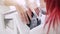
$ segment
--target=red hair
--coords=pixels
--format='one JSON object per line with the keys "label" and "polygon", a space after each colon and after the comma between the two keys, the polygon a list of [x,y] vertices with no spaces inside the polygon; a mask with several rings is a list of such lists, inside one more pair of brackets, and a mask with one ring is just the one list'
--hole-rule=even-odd
{"label": "red hair", "polygon": [[[54,29],[57,28],[58,27],[58,24],[60,20],[60,0],[45,0],[46,4],[46,9],[49,16],[46,22],[45,23],[44,28],[49,22],[48,29],[47,34],[48,34],[51,26],[51,24]],[[57,27],[56,27],[56,26],[57,26]]]}

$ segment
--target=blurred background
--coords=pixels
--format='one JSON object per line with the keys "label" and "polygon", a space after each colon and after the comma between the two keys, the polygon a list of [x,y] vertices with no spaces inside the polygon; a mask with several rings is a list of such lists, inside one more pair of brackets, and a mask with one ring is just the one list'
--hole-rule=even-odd
{"label": "blurred background", "polygon": [[45,22],[46,12],[46,8],[44,0],[0,0],[0,34],[38,34],[36,33],[40,34],[42,34],[40,33],[45,34],[45,33],[46,32],[42,33],[43,32],[42,29],[43,26]]}

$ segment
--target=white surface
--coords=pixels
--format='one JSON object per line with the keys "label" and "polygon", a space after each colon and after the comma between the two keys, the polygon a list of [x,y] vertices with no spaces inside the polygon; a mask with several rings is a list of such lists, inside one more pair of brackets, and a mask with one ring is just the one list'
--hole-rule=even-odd
{"label": "white surface", "polygon": [[[18,31],[19,31],[20,34],[29,34],[29,30],[30,30],[28,26],[22,23],[22,21],[21,21],[19,16],[17,12],[11,14],[5,15],[6,20],[8,18],[12,18],[13,20],[13,22],[8,23],[10,27],[14,27],[14,29],[10,29],[8,26],[5,30],[4,19],[4,15],[2,14],[9,13],[10,10],[8,10],[10,9],[4,6],[0,6],[0,34],[17,34]],[[14,26],[12,26],[13,23]],[[17,30],[17,29],[18,29],[18,30]]]}

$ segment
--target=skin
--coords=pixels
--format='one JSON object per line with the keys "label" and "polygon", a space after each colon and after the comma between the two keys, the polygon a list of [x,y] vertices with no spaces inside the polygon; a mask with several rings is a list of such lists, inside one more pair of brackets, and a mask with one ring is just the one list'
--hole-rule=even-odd
{"label": "skin", "polygon": [[46,8],[46,4],[45,4],[44,0],[40,0],[40,4],[41,8]]}
{"label": "skin", "polygon": [[11,0],[5,0],[4,2],[5,6],[15,6],[23,22],[24,21],[27,25],[29,21],[28,21],[26,13],[24,7],[16,2]]}

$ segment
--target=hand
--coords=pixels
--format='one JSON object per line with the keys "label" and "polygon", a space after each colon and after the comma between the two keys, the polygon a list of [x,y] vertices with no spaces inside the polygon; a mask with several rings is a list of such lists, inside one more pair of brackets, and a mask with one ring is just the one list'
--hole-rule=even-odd
{"label": "hand", "polygon": [[5,0],[4,3],[6,6],[16,5],[18,3],[16,1],[12,0]]}

